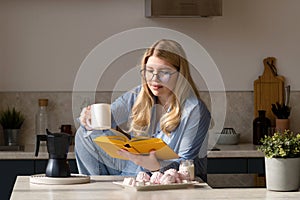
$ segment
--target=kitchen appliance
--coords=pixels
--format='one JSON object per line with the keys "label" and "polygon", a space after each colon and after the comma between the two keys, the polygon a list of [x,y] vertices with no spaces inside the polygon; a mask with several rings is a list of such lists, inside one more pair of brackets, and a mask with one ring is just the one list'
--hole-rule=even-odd
{"label": "kitchen appliance", "polygon": [[38,156],[39,151],[40,141],[46,141],[47,143],[47,148],[49,155],[48,163],[46,169],[46,176],[49,177],[70,177],[70,168],[67,159],[67,154],[69,149],[70,139],[70,134],[64,133],[51,133],[47,128],[46,131],[47,135],[37,135],[36,145],[35,156]]}
{"label": "kitchen appliance", "polygon": [[222,0],[145,0],[145,16],[148,17],[200,17],[221,16],[222,14]]}

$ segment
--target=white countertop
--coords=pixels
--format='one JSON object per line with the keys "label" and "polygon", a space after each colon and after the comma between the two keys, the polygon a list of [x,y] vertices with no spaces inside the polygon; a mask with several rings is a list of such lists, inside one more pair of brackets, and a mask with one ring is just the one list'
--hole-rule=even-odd
{"label": "white countertop", "polygon": [[252,158],[264,157],[264,154],[260,151],[257,150],[257,146],[249,143],[240,143],[242,144],[234,145],[216,145],[215,147],[221,150],[219,151],[208,151],[208,158]]}
{"label": "white countertop", "polygon": [[[257,148],[255,145],[247,143],[243,143],[245,144],[231,145],[219,145],[215,146],[221,151],[208,151],[208,158],[239,158],[264,157],[263,153],[257,150]],[[35,146],[33,145],[27,145],[24,147],[24,151],[0,151],[0,160],[13,159],[48,159],[48,155],[47,151],[46,146],[45,144],[41,144],[39,153],[38,157],[35,157]],[[69,152],[68,155],[68,159],[75,159],[74,150],[74,146],[70,146]]]}
{"label": "white countertop", "polygon": [[300,192],[275,192],[269,191],[264,188],[246,188],[224,189],[212,189],[204,183],[202,183],[193,188],[165,190],[145,191],[136,191],[132,189],[125,189],[118,185],[112,183],[113,180],[123,180],[123,177],[113,176],[92,176],[90,183],[83,184],[63,185],[45,185],[31,184],[29,181],[29,176],[18,176],[15,183],[10,200],[31,200],[48,199],[55,200],[59,199],[70,200],[83,199],[87,200],[92,199],[118,199],[116,200],[128,199],[151,200],[156,199],[165,200],[176,199],[180,200],[185,199],[197,199],[222,200],[229,199],[233,200],[240,199],[266,200],[285,199],[287,200],[292,199],[299,199]]}

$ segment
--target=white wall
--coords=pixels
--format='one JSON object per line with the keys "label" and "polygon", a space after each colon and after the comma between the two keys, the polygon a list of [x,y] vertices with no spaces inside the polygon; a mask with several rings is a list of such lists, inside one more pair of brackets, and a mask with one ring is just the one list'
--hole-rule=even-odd
{"label": "white wall", "polygon": [[[265,57],[272,56],[277,58],[278,73],[286,77],[287,83],[291,85],[292,90],[300,90],[300,80],[298,76],[300,70],[298,65],[299,61],[300,31],[299,21],[300,17],[300,0],[223,0],[223,16],[211,18],[162,18],[150,19],[144,17],[144,0],[14,0],[0,0],[0,91],[72,91],[76,74],[81,64],[90,51],[101,42],[115,34],[134,28],[154,26],[175,30],[185,34],[199,42],[208,52],[216,63],[222,75],[224,82],[227,91],[253,91],[253,82],[263,71],[263,65],[262,61]],[[99,90],[111,90],[114,85],[110,81],[115,83],[120,75],[118,68],[130,69],[138,63],[142,52],[134,52],[124,55],[120,55],[120,59],[116,60],[100,84]],[[196,79],[202,89],[201,80]]]}

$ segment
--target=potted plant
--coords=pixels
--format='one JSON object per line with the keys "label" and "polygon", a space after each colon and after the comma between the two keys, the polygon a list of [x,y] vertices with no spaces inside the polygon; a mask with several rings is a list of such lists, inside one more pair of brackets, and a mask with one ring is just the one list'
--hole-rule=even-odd
{"label": "potted plant", "polygon": [[277,104],[272,104],[272,108],[271,109],[273,113],[276,117],[276,130],[280,132],[282,132],[289,129],[289,118],[291,110],[291,107],[283,103],[281,104],[277,102],[275,103]]}
{"label": "potted plant", "polygon": [[266,185],[268,190],[283,191],[294,191],[299,189],[300,183],[300,134],[295,134],[288,130],[283,131],[285,132],[276,132],[271,136],[266,136],[261,139],[261,145],[257,148],[265,154]]}
{"label": "potted plant", "polygon": [[8,146],[14,146],[18,145],[18,140],[19,130],[23,124],[25,119],[23,114],[19,111],[17,111],[14,107],[11,109],[8,107],[7,109],[0,112],[0,123],[3,129],[4,137],[4,144]]}

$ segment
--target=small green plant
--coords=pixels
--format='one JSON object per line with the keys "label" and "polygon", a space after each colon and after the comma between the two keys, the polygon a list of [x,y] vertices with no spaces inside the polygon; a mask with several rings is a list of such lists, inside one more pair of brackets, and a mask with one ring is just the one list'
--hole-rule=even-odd
{"label": "small green plant", "polygon": [[261,139],[261,144],[258,148],[258,150],[262,151],[268,159],[269,158],[287,158],[300,157],[300,134],[295,134],[292,132],[288,130],[287,130],[282,133],[278,132],[275,132],[273,136],[265,136],[265,137]]}
{"label": "small green plant", "polygon": [[272,104],[272,108],[271,109],[274,115],[279,119],[288,119],[291,111],[291,107],[288,106],[284,104],[279,104],[281,103],[276,102],[276,104]]}
{"label": "small green plant", "polygon": [[14,108],[10,109],[9,107],[5,110],[0,112],[0,124],[2,125],[3,129],[20,129],[25,119],[23,115],[20,111],[18,111]]}

